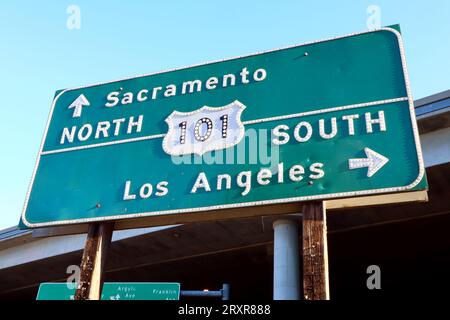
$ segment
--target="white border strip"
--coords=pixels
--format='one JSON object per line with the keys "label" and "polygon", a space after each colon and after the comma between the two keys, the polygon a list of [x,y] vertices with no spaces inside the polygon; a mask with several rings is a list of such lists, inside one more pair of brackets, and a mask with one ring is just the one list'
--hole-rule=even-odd
{"label": "white border strip", "polygon": [[[266,122],[275,121],[294,118],[301,117],[323,113],[365,107],[398,102],[407,101],[409,97],[399,97],[401,98],[396,98],[349,105],[329,108],[293,114],[251,120],[242,122],[245,125],[249,125]],[[51,150],[42,152],[41,155],[46,155],[92,148],[132,142],[149,140],[159,138],[164,138],[167,134],[157,134],[134,138],[117,140],[108,142],[87,145],[74,147]],[[216,110],[221,108],[213,108],[207,107],[211,110]],[[169,153],[166,149],[163,143],[164,152]],[[205,108],[205,106],[195,111],[196,112]],[[169,132],[173,129],[169,125]],[[182,113],[177,111],[173,112]],[[228,105],[224,107],[230,106]]]}
{"label": "white border strip", "polygon": [[332,112],[350,109],[373,106],[398,102],[407,101],[409,97],[400,97],[398,98],[388,99],[356,104],[334,107],[323,109],[316,110],[293,114],[286,115],[267,118],[257,119],[256,120],[244,121],[244,124],[253,124],[265,122],[282,120],[313,115],[330,112]]}
{"label": "white border strip", "polygon": [[92,218],[54,221],[42,223],[31,223],[27,221],[25,215],[34,180],[39,163],[54,107],[58,98],[64,93],[70,90],[75,90],[92,86],[104,84],[172,71],[185,69],[189,67],[178,68],[145,75],[117,80],[86,86],[78,87],[61,91],[54,99],[48,119],[33,173],[26,196],[26,198],[22,212],[22,222],[30,228],[91,222],[100,221],[124,219],[178,213],[187,213],[232,208],[292,202],[356,196],[400,191],[404,191],[413,188],[421,181],[425,171],[415,114],[414,106],[410,88],[403,43],[399,31],[388,27],[375,30],[353,33],[343,36],[335,37],[277,49],[270,50],[244,56],[214,61],[209,63],[198,64],[191,67],[198,66],[230,60],[244,57],[248,57],[260,54],[307,45],[375,32],[386,31],[394,33],[397,37],[400,53],[410,111],[410,118],[413,131],[419,166],[419,172],[417,178],[409,184],[404,186],[349,192],[327,194],[270,200],[210,206],[195,208],[172,210],[139,213]]}
{"label": "white border strip", "polygon": [[106,146],[118,144],[128,143],[132,142],[149,140],[158,138],[162,138],[166,135],[164,134],[155,134],[157,135],[152,135],[140,137],[125,139],[94,144],[74,147],[53,150],[47,151],[42,152],[41,155],[46,155],[59,153],[79,150]]}

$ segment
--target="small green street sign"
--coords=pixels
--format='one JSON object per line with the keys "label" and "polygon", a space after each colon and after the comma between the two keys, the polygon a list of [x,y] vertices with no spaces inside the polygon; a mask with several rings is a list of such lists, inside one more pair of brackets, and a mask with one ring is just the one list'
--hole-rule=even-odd
{"label": "small green street sign", "polygon": [[[179,300],[180,292],[180,283],[137,282],[135,283],[104,283],[102,293],[101,300]],[[70,283],[42,283],[39,288],[36,300],[74,300],[74,297],[76,289],[76,284]]]}
{"label": "small green street sign", "polygon": [[21,219],[22,226],[29,228],[100,221],[183,214],[222,209],[314,200],[339,198],[427,189],[424,167],[401,36],[395,26],[221,61],[126,79],[58,91],[55,96]]}

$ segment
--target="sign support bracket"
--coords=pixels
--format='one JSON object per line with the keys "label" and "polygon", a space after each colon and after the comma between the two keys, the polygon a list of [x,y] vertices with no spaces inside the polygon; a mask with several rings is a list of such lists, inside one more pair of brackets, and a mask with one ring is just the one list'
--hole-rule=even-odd
{"label": "sign support bracket", "polygon": [[326,212],[325,202],[321,201],[319,202],[311,202],[303,204],[302,233],[303,263],[303,296],[305,300],[330,300],[329,290],[328,259],[327,239]]}
{"label": "sign support bracket", "polygon": [[114,228],[114,222],[108,222],[106,223],[94,223],[89,225],[85,246],[80,266],[80,277],[77,289],[75,295],[75,300],[100,300],[101,296],[101,292],[103,285],[103,273],[108,251],[111,241]]}

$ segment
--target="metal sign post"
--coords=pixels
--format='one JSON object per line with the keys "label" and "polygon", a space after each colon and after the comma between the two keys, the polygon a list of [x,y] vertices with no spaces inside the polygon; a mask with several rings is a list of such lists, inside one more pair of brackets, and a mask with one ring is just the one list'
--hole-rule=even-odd
{"label": "metal sign post", "polygon": [[110,245],[114,227],[114,223],[95,224],[90,224],[80,267],[80,280],[75,295],[75,300],[100,300],[102,287],[103,287],[103,273],[108,251]]}
{"label": "metal sign post", "polygon": [[230,285],[228,284],[223,284],[222,288],[219,290],[213,291],[205,290],[199,291],[201,290],[182,290],[180,291],[180,295],[186,297],[200,297],[213,298],[218,297],[216,298],[221,298],[221,300],[229,300],[230,296]]}
{"label": "metal sign post", "polygon": [[326,210],[324,202],[313,202],[303,204],[303,217],[302,221],[303,231],[302,241],[303,247],[303,298],[306,300],[330,300],[329,286],[328,263],[327,237],[326,216]]}

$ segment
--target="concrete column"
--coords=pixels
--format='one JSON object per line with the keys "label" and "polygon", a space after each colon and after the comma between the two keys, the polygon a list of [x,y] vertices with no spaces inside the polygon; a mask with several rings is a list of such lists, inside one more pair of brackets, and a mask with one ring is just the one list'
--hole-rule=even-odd
{"label": "concrete column", "polygon": [[299,266],[299,249],[298,226],[298,221],[287,219],[280,219],[273,222],[274,234],[274,257],[273,300],[300,300]]}

